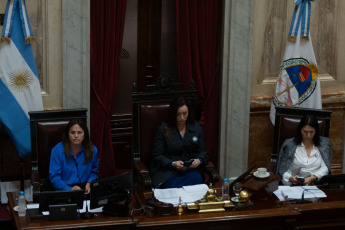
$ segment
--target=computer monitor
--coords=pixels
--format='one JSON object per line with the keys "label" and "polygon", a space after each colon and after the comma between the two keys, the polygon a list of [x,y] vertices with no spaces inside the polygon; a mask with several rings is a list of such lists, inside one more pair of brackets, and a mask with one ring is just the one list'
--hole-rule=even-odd
{"label": "computer monitor", "polygon": [[75,190],[73,191],[44,191],[40,193],[39,200],[39,210],[40,212],[45,211],[49,211],[49,206],[52,205],[74,204],[76,204],[78,209],[82,209],[83,207],[84,195],[84,190]]}
{"label": "computer monitor", "polygon": [[[92,182],[90,188],[91,192],[90,193],[90,209],[94,209],[99,207],[113,205],[123,201],[123,205],[128,205],[131,196],[130,193],[130,187],[123,185],[119,180],[119,176],[114,176],[107,178],[103,179]],[[104,212],[104,207],[103,210]]]}

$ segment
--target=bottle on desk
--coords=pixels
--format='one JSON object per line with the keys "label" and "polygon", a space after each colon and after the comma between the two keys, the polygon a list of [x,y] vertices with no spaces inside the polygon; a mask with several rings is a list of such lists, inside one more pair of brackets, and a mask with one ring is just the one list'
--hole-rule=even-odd
{"label": "bottle on desk", "polygon": [[229,200],[229,185],[228,178],[224,178],[224,180],[222,186],[222,199],[225,200]]}
{"label": "bottle on desk", "polygon": [[26,214],[26,200],[24,196],[24,192],[22,191],[20,191],[20,194],[18,200],[18,216],[21,217],[25,216]]}

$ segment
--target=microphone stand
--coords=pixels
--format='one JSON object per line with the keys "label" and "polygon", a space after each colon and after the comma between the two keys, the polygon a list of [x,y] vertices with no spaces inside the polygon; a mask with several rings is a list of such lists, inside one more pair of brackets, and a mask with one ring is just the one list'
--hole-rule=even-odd
{"label": "microphone stand", "polygon": [[304,192],[306,191],[313,190],[315,189],[304,189],[302,193],[302,195],[301,199],[298,199],[293,202],[296,204],[302,204],[307,203],[311,203],[313,202],[309,200],[305,200],[304,197]]}
{"label": "microphone stand", "polygon": [[[89,219],[93,218],[94,215],[95,214],[88,211],[88,206],[86,198],[86,196],[84,193],[84,199],[86,202],[86,212],[82,213],[81,216],[84,219]],[[82,185],[80,179],[78,169],[78,164],[76,161],[75,165],[77,170],[77,174],[79,182],[80,187]]]}
{"label": "microphone stand", "polygon": [[85,194],[84,197],[84,198],[86,202],[86,212],[82,213],[81,215],[83,219],[89,219],[93,218],[94,215],[95,214],[88,211],[88,206]]}

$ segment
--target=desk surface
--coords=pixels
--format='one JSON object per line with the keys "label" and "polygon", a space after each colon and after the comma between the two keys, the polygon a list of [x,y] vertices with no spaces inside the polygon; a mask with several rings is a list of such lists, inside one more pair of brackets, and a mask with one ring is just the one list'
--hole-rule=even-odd
{"label": "desk surface", "polygon": [[17,212],[12,209],[17,205],[15,198],[16,196],[15,192],[11,192],[7,193],[8,199],[8,203],[12,212],[13,218],[17,229],[77,229],[81,228],[86,229],[108,229],[106,228],[112,229],[116,228],[117,229],[131,229],[136,224],[136,220],[129,217],[108,217],[101,214],[96,214],[94,218],[88,220],[82,219],[67,221],[49,221],[48,216],[44,216],[40,218],[30,218],[28,211],[25,217],[19,217]]}
{"label": "desk surface", "polygon": [[47,217],[36,219],[31,219],[28,213],[24,218],[19,218],[17,212],[13,211],[15,204],[15,193],[8,193],[9,204],[12,212],[17,229],[45,229],[49,228],[60,229],[74,229],[78,228],[93,229],[132,229],[136,228],[145,229],[199,229],[228,229],[230,225],[232,228],[251,229],[295,229],[300,228],[311,229],[319,227],[327,228],[332,227],[336,228],[341,227],[345,227],[345,190],[323,190],[327,193],[327,198],[317,199],[315,203],[301,204],[293,204],[287,201],[282,202],[277,200],[274,195],[270,195],[260,200],[255,201],[253,206],[237,210],[232,208],[223,212],[205,213],[201,213],[185,210],[182,215],[145,217],[147,216],[135,216],[132,221],[132,217],[106,217],[100,214],[96,218],[89,220],[57,221],[49,221]]}

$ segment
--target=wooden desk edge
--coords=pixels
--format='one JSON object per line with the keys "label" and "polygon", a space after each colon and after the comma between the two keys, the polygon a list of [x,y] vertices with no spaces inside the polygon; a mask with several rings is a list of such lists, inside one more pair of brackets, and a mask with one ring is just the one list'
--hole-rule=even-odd
{"label": "wooden desk edge", "polygon": [[126,225],[131,226],[139,224],[137,219],[132,219],[131,217],[127,217],[127,219],[110,220],[111,216],[109,219],[96,219],[86,220],[83,222],[73,223],[73,221],[79,221],[81,220],[65,221],[55,221],[42,223],[38,224],[36,223],[32,223],[28,211],[26,213],[26,217],[19,217],[17,212],[12,209],[16,206],[15,199],[15,192],[8,192],[7,195],[8,199],[8,203],[15,223],[16,229],[43,229],[52,228],[57,229],[76,228],[74,229],[85,227],[91,228],[105,226]]}

